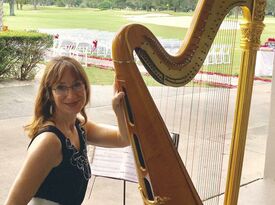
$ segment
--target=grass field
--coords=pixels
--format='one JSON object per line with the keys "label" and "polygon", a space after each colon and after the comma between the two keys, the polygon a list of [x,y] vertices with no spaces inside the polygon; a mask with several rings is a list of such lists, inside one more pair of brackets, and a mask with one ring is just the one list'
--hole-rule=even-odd
{"label": "grass field", "polygon": [[[24,6],[22,10],[15,10],[16,16],[8,16],[9,10],[8,4],[4,4],[4,24],[9,26],[10,29],[14,30],[46,28],[82,28],[102,30],[116,32],[124,25],[131,23],[125,16],[130,15],[138,15],[151,13],[153,12],[140,11],[118,10],[102,10],[87,8],[74,8],[52,7],[39,7],[35,10],[29,5]],[[165,38],[172,38],[183,39],[187,29],[178,27],[157,25],[153,24],[144,24],[157,36]],[[266,16],[265,19],[265,29],[262,35],[262,41],[265,41],[269,37],[274,37],[275,22],[275,18]],[[162,12],[175,16],[181,16],[192,15],[192,13],[187,13],[176,12],[169,12]]]}
{"label": "grass field", "polygon": [[[13,30],[17,30],[49,28],[80,28],[100,30],[116,32],[124,25],[131,23],[125,16],[130,15],[152,14],[152,12],[123,10],[102,10],[86,8],[37,7],[39,8],[35,10],[29,5],[24,6],[22,10],[16,10],[15,12],[16,16],[8,16],[8,4],[4,4],[4,25],[8,25],[9,29]],[[166,38],[183,39],[188,29],[179,27],[151,24],[143,24],[146,26],[158,37]],[[265,29],[262,35],[262,42],[263,44],[268,37],[275,37],[274,31],[275,29],[275,17],[265,17]],[[235,57],[232,74],[238,74],[239,72],[240,55],[241,51],[239,47],[240,32],[238,30],[237,35],[237,39],[235,53]],[[98,71],[94,71],[95,74],[89,72],[93,79],[103,78],[103,76],[108,76],[109,80],[105,79],[106,80],[100,79],[104,82],[110,81],[110,78],[113,82],[113,74],[106,74],[102,75],[98,72],[106,72],[101,69]],[[176,13],[169,11],[171,12],[166,12],[173,16],[193,15],[190,13]],[[218,40],[222,43],[232,37],[230,36],[227,38],[222,38]],[[210,68],[214,73],[216,68]],[[228,71],[220,71],[225,73]]]}
{"label": "grass field", "polygon": [[[89,80],[91,84],[104,85],[112,85],[114,81],[115,73],[114,71],[109,69],[105,69],[94,67],[90,68],[85,68],[85,70],[88,76]],[[147,85],[155,86],[159,86],[160,85],[157,81],[153,80],[151,76],[149,75],[144,75],[143,78]]]}
{"label": "grass field", "polygon": [[[130,15],[137,15],[149,13],[144,11],[111,10],[101,10],[86,8],[70,8],[48,7],[39,7],[38,10],[33,10],[31,6],[25,6],[22,11],[18,10],[15,10],[16,16],[8,16],[8,6],[9,5],[5,4],[4,9],[4,24],[8,26],[11,30],[35,29],[42,28],[82,28],[100,30],[116,32],[124,25],[131,23],[125,16]],[[184,28],[172,27],[172,29],[167,29],[167,26],[156,25],[152,24],[145,24],[151,30],[158,36],[165,38],[173,38],[182,39],[186,31]]]}

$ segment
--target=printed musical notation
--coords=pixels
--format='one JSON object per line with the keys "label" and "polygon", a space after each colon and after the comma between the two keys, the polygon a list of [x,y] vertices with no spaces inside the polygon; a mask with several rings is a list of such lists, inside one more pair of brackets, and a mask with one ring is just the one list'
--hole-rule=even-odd
{"label": "printed musical notation", "polygon": [[121,148],[111,148],[95,147],[94,154],[92,159],[91,166],[92,175],[96,176],[100,176],[126,180],[126,181],[137,182],[137,178],[134,159],[132,150],[130,146],[129,147]]}

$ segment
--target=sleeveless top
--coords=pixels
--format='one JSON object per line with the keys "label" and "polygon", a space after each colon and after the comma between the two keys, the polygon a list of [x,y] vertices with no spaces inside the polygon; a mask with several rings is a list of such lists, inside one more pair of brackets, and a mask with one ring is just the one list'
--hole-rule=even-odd
{"label": "sleeveless top", "polygon": [[63,157],[62,161],[58,166],[53,168],[45,179],[42,183],[34,197],[45,199],[51,201],[56,202],[62,205],[80,205],[84,198],[89,178],[91,177],[91,172],[87,155],[86,140],[86,135],[84,129],[80,125],[79,121],[76,122],[76,126],[80,142],[80,147],[79,151],[72,145],[70,141],[59,129],[54,126],[50,125],[40,130],[38,134],[32,139],[29,145],[30,146],[35,137],[44,132],[51,132],[55,134],[59,139],[62,145],[62,153]]}

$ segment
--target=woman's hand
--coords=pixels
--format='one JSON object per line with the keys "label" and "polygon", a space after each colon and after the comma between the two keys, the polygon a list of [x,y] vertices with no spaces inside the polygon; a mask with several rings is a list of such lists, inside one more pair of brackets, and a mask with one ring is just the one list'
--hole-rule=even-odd
{"label": "woman's hand", "polygon": [[128,133],[127,122],[125,114],[123,110],[123,103],[125,95],[126,94],[122,91],[119,91],[118,87],[118,83],[119,82],[115,81],[114,86],[114,94],[112,102],[112,106],[117,118],[118,126],[119,130],[118,131],[118,136],[120,139],[122,145],[125,146],[129,145]]}
{"label": "woman's hand", "polygon": [[124,92],[116,92],[114,95],[113,99],[112,100],[112,106],[115,113],[117,114],[117,112],[121,111],[123,99],[124,99]]}
{"label": "woman's hand", "polygon": [[124,147],[129,145],[128,132],[127,122],[126,119],[125,114],[123,110],[123,106],[124,92],[122,92],[118,91],[118,87],[116,83],[114,83],[114,93],[112,101],[112,106],[116,116],[117,120],[117,126],[113,126],[101,124],[94,123],[90,121],[87,122],[85,126],[86,127],[87,135],[88,142],[92,144],[97,146],[110,147]]}
{"label": "woman's hand", "polygon": [[113,109],[116,114],[120,111],[121,111],[122,107],[122,103],[125,95],[124,92],[118,90],[118,85],[116,81],[113,86],[114,88],[114,95],[112,101],[112,105]]}

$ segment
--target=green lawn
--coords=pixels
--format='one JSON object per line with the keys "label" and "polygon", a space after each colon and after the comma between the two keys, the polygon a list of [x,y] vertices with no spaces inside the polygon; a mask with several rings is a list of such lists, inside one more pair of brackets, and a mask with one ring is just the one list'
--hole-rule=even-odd
{"label": "green lawn", "polygon": [[88,67],[90,68],[85,68],[85,70],[88,76],[89,80],[91,84],[104,85],[109,85],[113,84],[114,80],[114,76],[115,74],[114,70],[104,69],[99,68],[95,67]]}
{"label": "green lawn", "polygon": [[[71,8],[49,7],[38,7],[38,10],[33,10],[32,6],[24,6],[22,11],[18,10],[15,10],[16,16],[8,16],[8,4],[4,4],[4,25],[8,25],[9,29],[13,30],[17,30],[45,28],[81,28],[92,29],[116,32],[123,26],[130,23],[125,16],[132,15],[146,14],[149,12],[141,11],[117,10],[101,10],[86,8]],[[164,38],[183,39],[186,33],[187,29],[183,28],[150,24],[145,24],[156,36]],[[267,38],[274,37],[275,23],[275,17],[266,17],[265,22],[266,26],[262,36],[262,42],[264,43]],[[113,72],[105,71],[102,75],[103,69],[95,71],[96,75],[89,72],[91,83],[96,79],[101,79],[105,83],[111,79],[113,79]],[[232,74],[239,74],[240,55],[241,51],[239,45],[240,33],[238,30],[237,35],[237,39]],[[233,39],[229,35],[228,37],[218,38],[215,40],[219,43],[227,44],[229,39]],[[227,73],[228,71],[224,70],[220,71],[220,67],[213,67],[207,68],[214,72],[220,72]],[[182,15],[192,15],[189,13],[175,13],[170,11],[169,14],[177,16]],[[107,75],[109,80],[103,79]]]}
{"label": "green lawn", "polygon": [[[18,10],[15,10],[16,16],[8,16],[8,6],[6,3],[4,6],[4,24],[8,26],[11,30],[35,29],[48,28],[82,28],[100,30],[116,32],[126,24],[132,23],[125,18],[126,15],[135,15],[149,13],[144,11],[110,10],[102,10],[87,8],[75,8],[43,7],[39,7],[38,10],[33,10],[31,6],[25,6],[22,11]],[[156,25],[152,24],[145,24],[151,30],[158,36],[165,38],[173,38],[182,39],[187,29],[175,27],[168,27],[172,29],[167,29],[167,26]]]}
{"label": "green lawn", "polygon": [[[112,85],[114,81],[114,78],[115,74],[114,70],[108,69],[104,69],[96,67],[87,67],[89,68],[85,68],[85,70],[88,76],[89,80],[91,84],[104,85]],[[143,75],[143,78],[147,85],[156,86],[160,85],[157,81],[153,80],[153,78],[149,75]]]}
{"label": "green lawn", "polygon": [[[4,24],[9,26],[10,29],[14,30],[46,28],[82,28],[102,30],[116,32],[124,25],[132,22],[128,21],[124,16],[131,15],[147,14],[152,12],[139,11],[117,10],[100,10],[88,8],[74,8],[52,7],[39,7],[36,11],[29,5],[25,5],[22,10],[15,10],[16,16],[8,16],[9,9],[8,4],[4,4]],[[148,24],[144,24],[157,36],[165,38],[170,38],[183,39],[187,29],[177,27]],[[274,37],[275,21],[275,17],[266,17],[265,22],[266,26],[262,36],[262,41],[265,41],[269,37]],[[165,12],[171,15],[178,16],[191,15],[191,13],[176,13],[169,11],[171,12]]]}

